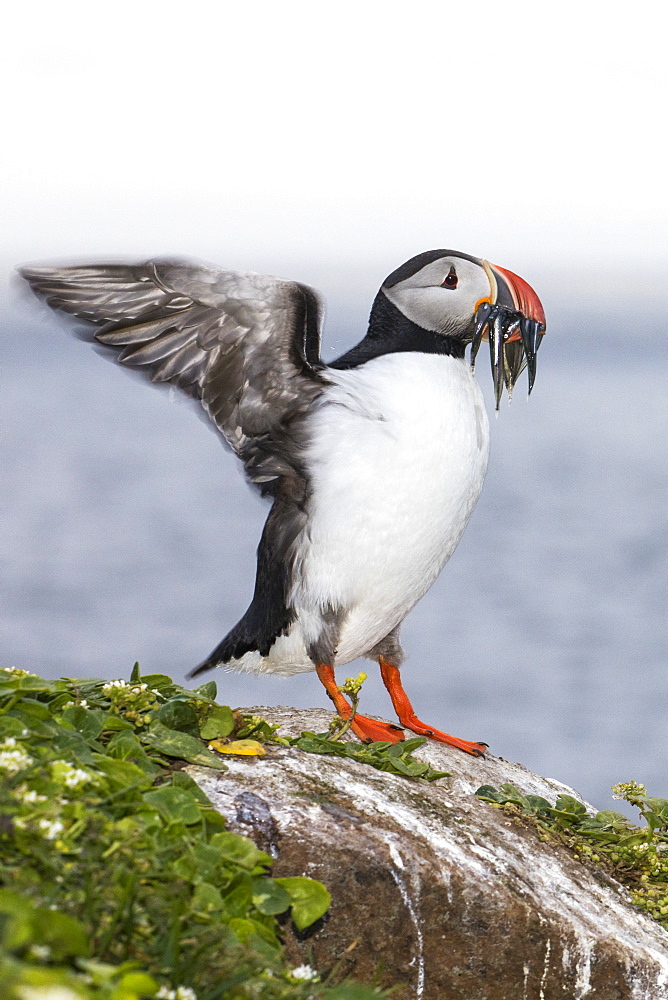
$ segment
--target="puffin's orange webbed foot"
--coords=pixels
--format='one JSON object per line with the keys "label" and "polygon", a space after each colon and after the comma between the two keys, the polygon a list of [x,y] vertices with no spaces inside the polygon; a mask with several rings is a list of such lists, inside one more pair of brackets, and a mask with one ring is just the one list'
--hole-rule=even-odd
{"label": "puffin's orange webbed foot", "polygon": [[487,746],[485,742],[470,741],[464,740],[428,726],[423,723],[417,718],[409,699],[404,690],[401,682],[399,669],[380,656],[379,660],[382,679],[389,693],[401,724],[418,735],[427,737],[459,749],[474,756],[484,757]]}
{"label": "puffin's orange webbed foot", "polygon": [[474,756],[483,757],[488,747],[487,743],[464,740],[441,731],[431,728],[423,723],[415,717],[408,716],[401,719],[402,725],[418,735],[425,736],[434,740],[457,748]]}
{"label": "puffin's orange webbed foot", "polygon": [[397,743],[405,740],[405,735],[402,728],[394,724],[386,723],[361,715],[357,714],[350,726],[354,733],[364,742],[377,742],[381,741],[386,742]]}

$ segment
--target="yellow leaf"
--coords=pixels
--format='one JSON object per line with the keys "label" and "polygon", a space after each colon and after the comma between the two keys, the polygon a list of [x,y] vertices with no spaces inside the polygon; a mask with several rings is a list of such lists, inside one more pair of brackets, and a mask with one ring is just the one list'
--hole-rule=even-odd
{"label": "yellow leaf", "polygon": [[221,740],[214,740],[208,744],[209,749],[225,754],[256,756],[265,756],[266,752],[265,748],[260,742],[250,739],[244,739],[225,743]]}

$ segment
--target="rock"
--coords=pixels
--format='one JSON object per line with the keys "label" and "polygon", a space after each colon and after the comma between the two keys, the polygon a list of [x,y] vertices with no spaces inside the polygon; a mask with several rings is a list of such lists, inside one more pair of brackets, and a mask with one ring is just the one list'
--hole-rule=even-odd
{"label": "rock", "polygon": [[[595,998],[602,1000],[661,1000],[668,997],[668,933],[629,903],[627,891],[613,880],[578,863],[564,848],[539,841],[536,831],[474,797],[479,785],[512,782],[523,792],[542,795],[552,801],[561,793],[576,795],[570,788],[491,755],[483,761],[437,743],[429,743],[416,754],[453,776],[431,783],[409,780],[349,760],[308,754],[292,748],[276,748],[264,758],[228,758],[230,770],[224,773],[189,766],[188,770],[235,831],[246,834],[275,857],[274,876],[305,874],[325,882],[334,899],[329,913],[313,928],[297,937],[286,924],[287,952],[297,965],[308,961],[323,972],[335,966],[363,981],[396,987],[395,1000],[543,1000]],[[305,730],[324,732],[332,715],[324,711],[258,707],[245,710],[282,724],[282,733],[293,735]]]}

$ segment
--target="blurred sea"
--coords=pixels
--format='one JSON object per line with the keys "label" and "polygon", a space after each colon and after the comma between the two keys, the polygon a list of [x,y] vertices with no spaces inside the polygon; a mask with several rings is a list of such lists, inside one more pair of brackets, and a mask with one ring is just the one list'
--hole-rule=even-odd
{"label": "blurred sea", "polygon": [[[550,311],[550,332],[540,352],[536,388],[527,405],[523,375],[511,406],[492,419],[492,457],[484,492],[462,542],[437,583],[409,617],[403,629],[406,686],[424,720],[465,738],[486,740],[492,752],[573,785],[600,808],[611,808],[609,785],[622,780],[644,781],[653,794],[668,796],[667,572],[668,568],[668,360],[660,312],[643,317],[572,314],[565,308]],[[180,679],[213,648],[248,605],[254,577],[254,555],[267,507],[244,483],[238,463],[194,416],[191,409],[104,361],[87,345],[66,334],[62,323],[27,308],[3,320],[0,401],[2,663],[47,675],[127,677],[135,659],[145,672],[165,671]],[[218,671],[219,698],[235,705],[288,704],[300,707],[329,704],[314,675],[260,679]],[[392,709],[372,663],[362,709],[387,716]],[[477,375],[490,396],[491,379],[483,344]],[[339,330],[339,350],[360,337]],[[363,668],[358,663],[341,672],[341,679]]]}

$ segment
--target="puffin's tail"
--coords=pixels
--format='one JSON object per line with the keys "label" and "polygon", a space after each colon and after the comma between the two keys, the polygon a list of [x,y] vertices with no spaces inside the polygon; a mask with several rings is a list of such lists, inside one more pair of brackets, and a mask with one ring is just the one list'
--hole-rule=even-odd
{"label": "puffin's tail", "polygon": [[266,605],[260,608],[254,599],[245,614],[216,647],[207,658],[186,676],[190,680],[213,668],[224,666],[240,660],[248,653],[256,653],[262,657],[267,656],[273,644],[278,636],[284,634],[295,619],[295,614],[291,609],[281,608],[275,608],[272,616]]}

